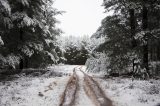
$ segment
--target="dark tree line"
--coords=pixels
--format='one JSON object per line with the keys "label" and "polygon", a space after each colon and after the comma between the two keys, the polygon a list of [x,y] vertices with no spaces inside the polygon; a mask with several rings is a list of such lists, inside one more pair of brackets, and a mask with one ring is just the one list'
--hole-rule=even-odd
{"label": "dark tree line", "polygon": [[60,62],[63,63],[73,65],[84,65],[86,61],[89,56],[89,47],[90,47],[89,43],[90,39],[88,36],[80,37],[69,36],[67,37],[60,36],[57,41],[59,44],[63,52],[62,54],[62,58]]}
{"label": "dark tree line", "polygon": [[80,49],[79,49],[76,47],[69,47],[66,51],[66,53],[64,53],[64,58],[66,59],[65,63],[67,64],[76,65],[84,65],[85,64],[88,57],[88,53],[89,55],[88,51],[89,50],[87,50],[83,47]]}

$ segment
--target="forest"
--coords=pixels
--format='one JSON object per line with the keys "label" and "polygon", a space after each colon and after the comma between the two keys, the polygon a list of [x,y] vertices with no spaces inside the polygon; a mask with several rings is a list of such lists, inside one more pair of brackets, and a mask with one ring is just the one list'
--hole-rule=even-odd
{"label": "forest", "polygon": [[[0,0],[0,92],[3,92],[3,87],[8,86],[6,81],[11,81],[9,85],[15,87],[15,83],[23,84],[19,79],[13,81],[11,77],[20,79],[24,77],[24,83],[27,78],[31,78],[34,82],[26,82],[26,84],[37,82],[41,84],[41,78],[44,78],[42,83],[50,83],[51,80],[55,81],[53,85],[58,86],[57,84],[62,84],[61,91],[67,92],[68,86],[72,87],[68,91],[75,96],[73,91],[78,89],[69,84],[70,82],[75,83],[75,87],[78,82],[81,87],[85,83],[84,90],[80,88],[80,92],[86,92],[87,96],[97,102],[95,106],[105,106],[101,104],[110,104],[107,106],[112,106],[113,101],[114,106],[131,106],[132,102],[128,105],[121,104],[121,102],[115,102],[117,99],[115,95],[108,96],[112,101],[106,98],[103,94],[97,93],[102,91],[97,82],[105,84],[110,80],[115,86],[111,84],[111,87],[105,88],[112,91],[117,90],[122,87],[119,83],[127,84],[129,85],[128,89],[132,89],[142,87],[142,89],[146,87],[147,94],[151,94],[153,96],[148,99],[141,97],[137,100],[142,103],[136,106],[158,106],[158,99],[150,100],[152,98],[158,98],[160,81],[160,6],[160,0],[103,0],[102,5],[104,9],[105,18],[101,22],[101,24],[95,32],[91,35],[73,36],[74,35],[66,36],[61,36],[65,32],[56,25],[62,23],[57,18],[58,14],[62,16],[67,12],[64,10],[60,10],[53,6],[56,1],[52,0]],[[53,103],[47,105],[55,104],[52,106],[72,106],[74,99],[70,98],[71,102],[67,105],[65,105],[65,94],[68,93],[64,93],[62,100],[59,105]],[[0,99],[0,105],[5,106],[11,100]],[[24,97],[20,97],[16,101],[13,100],[11,104],[6,106],[17,106],[15,102],[20,100]],[[86,105],[80,103],[75,106],[93,106],[86,100]],[[37,98],[32,102],[36,106],[45,106],[45,105],[35,103]],[[97,90],[91,94],[87,94],[86,89],[93,91]],[[59,95],[53,89],[49,84],[49,90],[53,90],[55,94]],[[105,102],[99,101],[98,97],[104,99]],[[90,82],[91,83],[96,86],[88,86]],[[44,97],[39,90],[39,96]],[[7,97],[3,93],[0,97]],[[7,87],[4,92],[9,92]],[[20,105],[29,106],[29,104],[22,104]],[[37,89],[34,85],[32,89]],[[56,78],[52,80],[51,76]],[[61,79],[57,79],[58,75]],[[36,85],[40,87],[44,85]],[[117,89],[113,89],[116,85]],[[98,78],[97,81],[93,78]],[[13,90],[20,89],[21,88],[17,88]],[[53,97],[48,94],[50,98]],[[58,91],[58,88],[54,88]],[[44,91],[48,93],[48,90]],[[144,104],[148,102],[148,105]],[[77,76],[79,76],[79,81]],[[134,80],[138,82],[133,82]],[[55,96],[54,98],[59,98]],[[26,91],[30,92],[31,90]],[[127,94],[129,94],[126,90]],[[50,101],[46,102],[50,103]]]}
{"label": "forest", "polygon": [[145,77],[150,77],[159,75],[159,63],[160,57],[159,59],[160,53],[159,54],[160,49],[159,26],[160,19],[159,21],[159,10],[160,12],[159,3],[160,3],[158,0],[146,1],[142,0],[142,1],[137,0],[133,1],[117,0],[113,0],[111,1],[105,0],[103,4],[107,12],[111,11],[114,12],[113,15],[109,16],[102,20],[102,24],[101,25],[95,34],[91,36],[95,38],[103,37],[105,38],[105,42],[97,46],[98,47],[94,50],[99,52],[103,52],[107,58],[108,65],[106,66],[111,70],[111,74],[113,72],[124,73],[124,71],[130,72],[130,74],[138,76],[142,76],[144,74]]}
{"label": "forest", "polygon": [[[159,30],[160,26],[159,1],[157,0],[149,1],[143,1],[135,0],[137,1],[114,0],[110,1],[106,0],[103,3],[104,8],[106,13],[111,11],[113,14],[108,16],[103,19],[101,25],[97,30],[91,37],[92,38],[87,37],[75,38],[71,36],[68,39],[64,37],[59,37],[63,31],[55,26],[60,22],[56,19],[56,15],[63,15],[64,11],[59,11],[51,5],[55,2],[51,0],[37,0],[33,1],[25,0],[18,0],[14,1],[8,0],[1,0],[0,5],[0,21],[1,25],[0,30],[0,64],[1,69],[13,69],[36,68],[45,68],[50,65],[55,64],[61,63],[70,64],[85,64],[87,59],[88,70],[89,69],[100,71],[102,70],[93,69],[99,66],[110,73],[121,73],[128,72],[128,74],[133,74],[139,76],[145,74],[146,77],[151,77],[159,74],[160,62],[160,46]],[[98,65],[93,67],[92,63],[96,63]],[[93,44],[96,40],[100,43]],[[77,42],[74,42],[74,39],[77,39]]]}

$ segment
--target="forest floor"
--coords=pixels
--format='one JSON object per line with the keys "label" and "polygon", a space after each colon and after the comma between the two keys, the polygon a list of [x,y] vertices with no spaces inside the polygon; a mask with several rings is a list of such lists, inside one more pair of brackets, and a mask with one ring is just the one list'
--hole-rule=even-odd
{"label": "forest floor", "polygon": [[[114,78],[110,78],[106,79],[102,78],[100,74],[87,73],[86,75],[82,73],[85,72],[85,66],[65,65],[54,66],[49,68],[49,71],[44,74],[32,74],[26,75],[23,73],[9,76],[3,80],[0,80],[0,106],[72,106],[70,105],[77,106],[112,106],[111,103],[115,106],[158,106],[158,103],[160,103],[160,80],[155,80],[151,79],[146,81],[142,80],[133,80],[129,78],[119,78],[121,77]],[[75,74],[73,71],[75,68]],[[105,105],[108,103],[110,105]]]}

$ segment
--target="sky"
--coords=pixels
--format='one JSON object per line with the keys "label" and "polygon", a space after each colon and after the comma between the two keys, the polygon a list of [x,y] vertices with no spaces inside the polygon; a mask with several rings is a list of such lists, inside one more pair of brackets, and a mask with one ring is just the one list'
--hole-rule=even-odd
{"label": "sky", "polygon": [[67,12],[62,15],[57,16],[57,18],[61,23],[57,26],[59,27],[63,30],[64,34],[62,35],[69,36],[69,35],[78,36],[88,35],[90,36],[94,33],[95,33],[98,28],[101,24],[102,19],[107,15],[105,14],[104,13],[104,9],[102,5],[103,0],[55,0],[54,4],[53,6],[59,10],[65,11]]}

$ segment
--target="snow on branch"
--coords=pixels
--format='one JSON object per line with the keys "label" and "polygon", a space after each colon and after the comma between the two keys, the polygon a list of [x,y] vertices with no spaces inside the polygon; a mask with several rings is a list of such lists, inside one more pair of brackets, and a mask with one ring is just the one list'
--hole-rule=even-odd
{"label": "snow on branch", "polygon": [[3,7],[1,8],[0,9],[0,11],[3,9],[8,13],[10,14],[11,12],[11,8],[7,0],[0,0],[0,7]]}
{"label": "snow on branch", "polygon": [[0,35],[0,46],[3,45],[4,45],[4,43]]}
{"label": "snow on branch", "polygon": [[24,6],[29,6],[29,0],[16,0]]}

